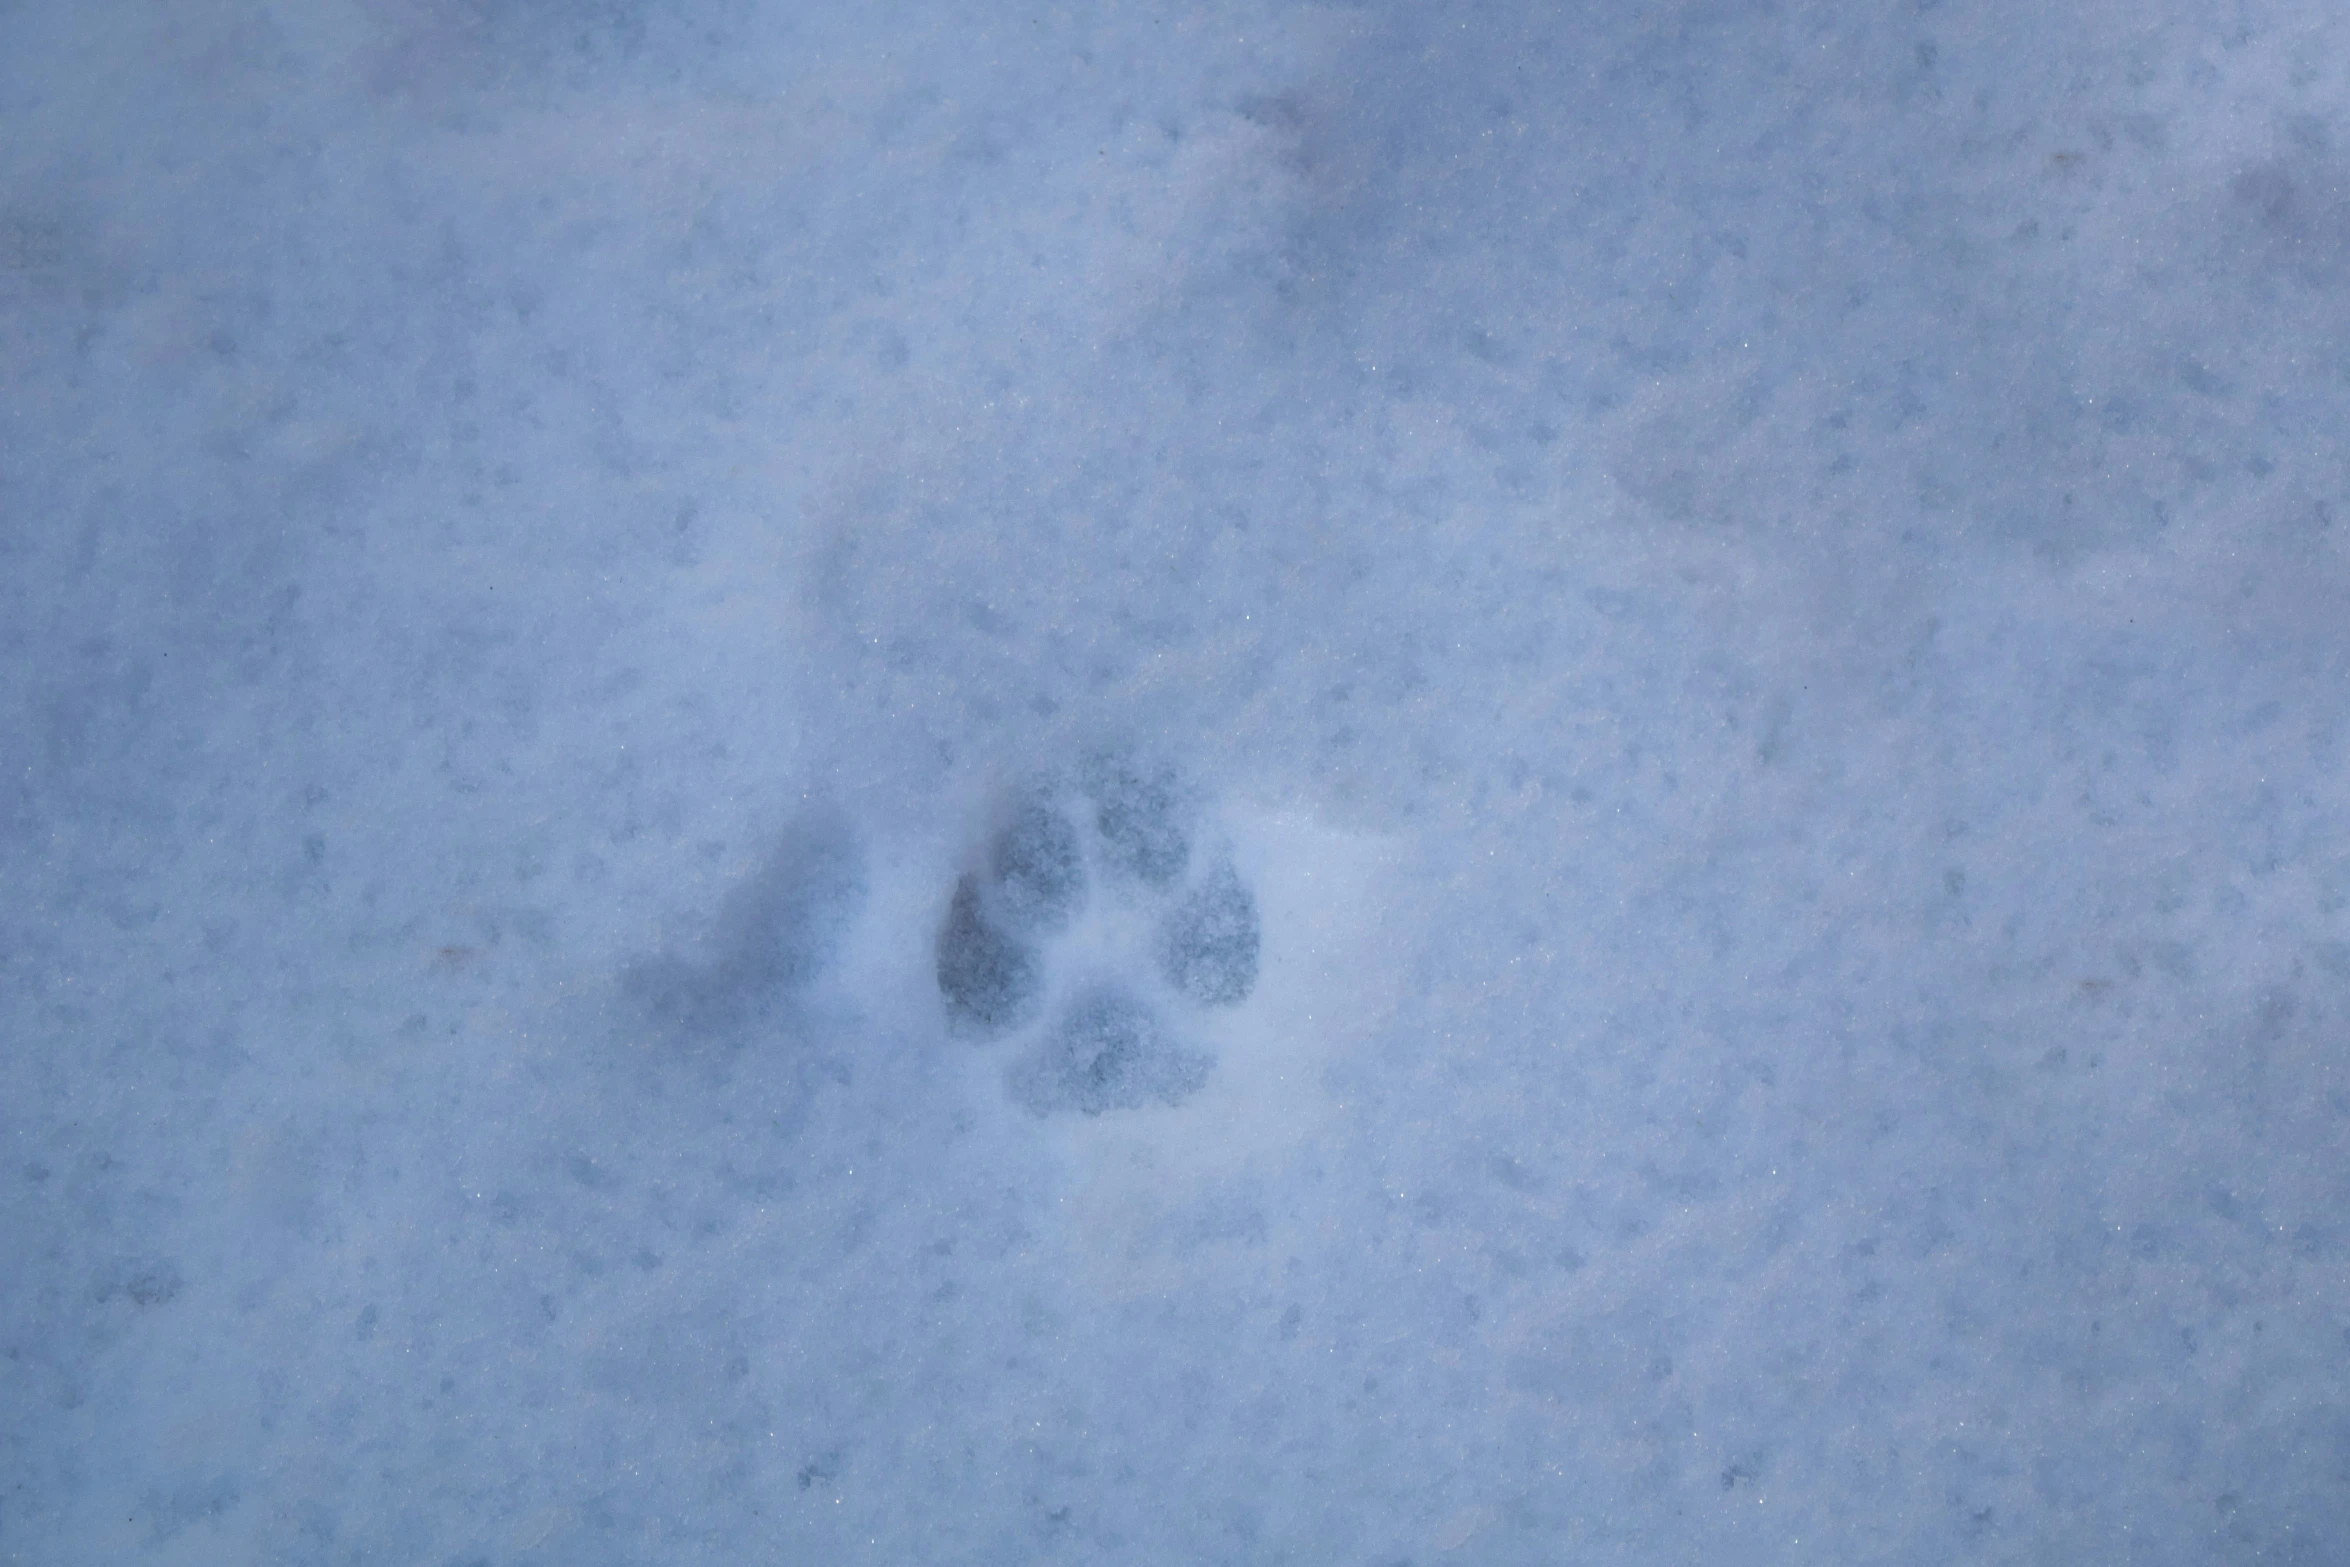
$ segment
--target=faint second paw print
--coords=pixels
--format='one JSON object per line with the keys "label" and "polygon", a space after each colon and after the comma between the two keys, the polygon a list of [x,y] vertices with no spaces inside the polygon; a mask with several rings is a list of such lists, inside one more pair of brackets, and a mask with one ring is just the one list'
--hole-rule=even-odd
{"label": "faint second paw print", "polygon": [[1209,1010],[1239,1006],[1256,988],[1262,933],[1253,890],[1204,825],[1200,802],[1172,769],[1151,767],[1119,752],[1092,756],[1067,778],[1033,783],[998,812],[974,865],[958,879],[936,939],[936,980],[951,1031],[982,1040],[1022,1036],[1005,1081],[1014,1100],[1040,1116],[1182,1104],[1206,1084],[1216,1058],[1185,1038]]}

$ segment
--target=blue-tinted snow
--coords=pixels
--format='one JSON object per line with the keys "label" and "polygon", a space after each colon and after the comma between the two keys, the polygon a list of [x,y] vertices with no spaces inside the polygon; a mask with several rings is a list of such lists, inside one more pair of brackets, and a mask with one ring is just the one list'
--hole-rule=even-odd
{"label": "blue-tinted snow", "polygon": [[[2350,35],[2320,3],[996,6],[548,0],[14,4],[0,11],[0,1551],[12,1563],[2335,1562],[2350,1545],[2350,538]],[[940,985],[960,887],[1026,1009],[959,1027]],[[1231,887],[1219,962],[1249,981],[1196,986],[1168,953]]]}

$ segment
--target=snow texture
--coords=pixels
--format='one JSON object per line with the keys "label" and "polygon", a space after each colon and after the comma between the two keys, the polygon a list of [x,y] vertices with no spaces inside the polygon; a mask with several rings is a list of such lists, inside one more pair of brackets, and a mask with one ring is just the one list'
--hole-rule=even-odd
{"label": "snow texture", "polygon": [[0,0],[0,1564],[557,1564],[2338,1563],[2350,1545],[2350,19],[2316,0],[1661,0],[1651,5],[1225,0],[1171,8],[670,0]]}

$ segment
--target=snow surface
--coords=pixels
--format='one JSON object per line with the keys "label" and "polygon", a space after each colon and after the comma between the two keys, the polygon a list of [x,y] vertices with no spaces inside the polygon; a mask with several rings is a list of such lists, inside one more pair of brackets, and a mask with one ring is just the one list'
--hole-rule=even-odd
{"label": "snow surface", "polygon": [[[2350,19],[2320,0],[846,6],[729,0],[0,0],[0,1562],[38,1564],[2339,1562],[2350,1556],[2350,493]],[[1023,984],[1021,1006],[959,1026],[939,985],[952,899],[963,882]],[[1003,877],[1005,823],[1042,799],[1057,869],[1041,905]],[[1168,956],[1212,929],[1215,968]]]}

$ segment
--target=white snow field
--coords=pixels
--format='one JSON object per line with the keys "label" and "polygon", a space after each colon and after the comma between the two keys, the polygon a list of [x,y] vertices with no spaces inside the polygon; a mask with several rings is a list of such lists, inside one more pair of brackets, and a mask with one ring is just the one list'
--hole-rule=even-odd
{"label": "white snow field", "polygon": [[1579,1564],[2342,1563],[2350,1535],[2350,12],[2318,0],[1723,0],[1025,5],[756,0],[0,0],[0,1563],[479,1567]]}

